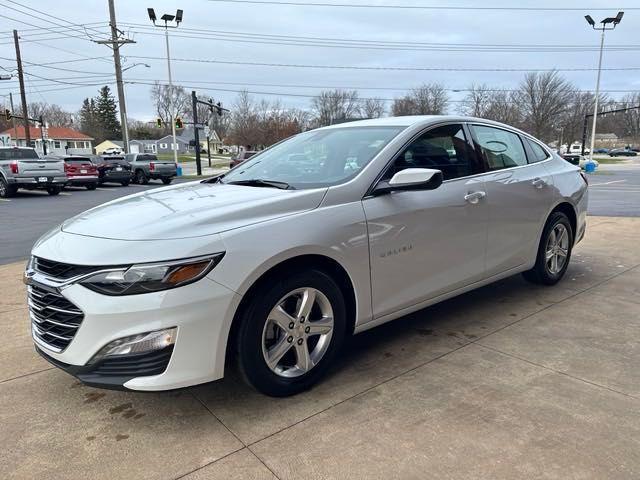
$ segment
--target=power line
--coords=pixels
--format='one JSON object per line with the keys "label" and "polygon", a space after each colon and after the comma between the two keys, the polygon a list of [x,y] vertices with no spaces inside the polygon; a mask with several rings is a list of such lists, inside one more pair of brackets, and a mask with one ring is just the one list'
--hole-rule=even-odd
{"label": "power line", "polygon": [[[22,20],[17,19],[10,17],[3,13],[1,18],[5,18],[15,22],[21,25],[25,24],[30,26],[42,28],[42,29],[51,31],[54,33],[60,33],[54,31],[50,28],[44,27]],[[25,15],[30,15],[29,13],[25,13],[11,8],[10,6],[6,5],[0,3],[1,6],[3,6],[11,11]],[[81,36],[68,34],[69,37],[90,41],[88,38]],[[43,21],[41,18],[35,17],[36,21],[37,20]]]}
{"label": "power line", "polygon": [[[220,3],[264,5],[289,6],[322,7],[357,8],[378,9],[396,9],[419,10],[452,10],[507,11],[524,11],[528,12],[535,11],[606,11],[615,10],[615,8],[595,7],[521,7],[499,6],[462,6],[440,5],[425,6],[423,5],[403,5],[369,4],[336,3],[322,2],[309,2],[278,0],[210,0],[208,1]],[[640,10],[640,7],[619,7],[618,10]]]}
{"label": "power line", "polygon": [[[550,72],[554,71],[563,72],[573,72],[594,71],[598,69],[587,67],[561,68],[481,68],[459,67],[419,67],[397,66],[367,66],[345,65],[324,65],[302,64],[273,63],[261,62],[249,62],[225,60],[206,59],[172,58],[172,61],[192,63],[257,66],[268,67],[291,68],[324,69],[333,69],[344,70],[348,69],[370,71],[441,71],[464,72]],[[635,71],[640,70],[640,67],[608,67],[601,70],[616,71]],[[165,61],[164,57],[136,56],[130,56],[127,58]]]}

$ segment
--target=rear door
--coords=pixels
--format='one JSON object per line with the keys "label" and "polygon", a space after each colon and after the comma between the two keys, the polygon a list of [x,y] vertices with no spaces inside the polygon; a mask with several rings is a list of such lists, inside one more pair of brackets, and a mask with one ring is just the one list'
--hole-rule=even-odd
{"label": "rear door", "polygon": [[518,267],[530,261],[531,253],[539,241],[540,231],[554,199],[552,177],[545,168],[545,160],[552,158],[543,147],[516,132],[491,125],[474,124],[470,126],[475,144],[488,173],[484,175],[487,203],[489,212],[487,240],[487,276],[495,275]]}

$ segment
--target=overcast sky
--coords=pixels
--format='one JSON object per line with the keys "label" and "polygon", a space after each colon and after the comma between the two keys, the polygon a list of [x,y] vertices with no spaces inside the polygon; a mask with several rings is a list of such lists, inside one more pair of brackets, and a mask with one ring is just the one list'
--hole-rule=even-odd
{"label": "overcast sky", "polygon": [[[317,3],[384,5],[563,7],[587,8],[575,11],[451,10],[325,7],[290,5],[264,5],[203,0],[162,1],[152,0],[148,2],[116,0],[117,21],[122,30],[138,43],[123,46],[124,67],[140,62],[148,63],[151,68],[137,66],[125,72],[125,80],[150,82],[167,80],[163,29],[150,30],[146,7],[154,7],[158,15],[184,9],[184,19],[179,28],[170,31],[172,58],[286,64],[382,67],[536,69],[563,68],[593,68],[597,66],[597,51],[579,52],[503,52],[403,50],[319,47],[299,44],[289,45],[242,42],[208,38],[188,28],[250,34],[315,37],[388,42],[513,45],[522,44],[599,46],[599,34],[588,26],[583,17],[589,12],[597,21],[627,7],[624,19],[616,30],[607,34],[606,45],[635,45],[639,50],[605,51],[603,67],[640,67],[639,8],[635,1],[623,0],[616,7],[606,0],[549,1],[463,0],[455,2],[440,0],[310,0]],[[108,47],[93,43],[90,39],[106,38],[108,11],[107,0],[59,1],[29,0],[0,0],[2,23],[0,37],[0,68],[15,69],[15,54],[10,29],[17,28],[21,34],[21,49],[27,75],[28,101],[47,101],[77,112],[84,97],[96,95],[98,86],[81,86],[51,82],[99,83],[113,77],[113,64]],[[481,72],[320,69],[205,63],[173,61],[174,82],[231,105],[237,90],[313,96],[320,88],[278,87],[265,84],[340,87],[359,87],[361,97],[393,98],[422,83],[436,81],[451,89],[464,89],[474,82],[504,88],[516,88],[524,72]],[[126,84],[129,117],[148,121],[155,116],[148,85]],[[640,71],[604,71],[601,88],[605,90],[640,90]],[[596,75],[595,70],[561,73],[581,89],[594,89]],[[305,97],[254,94],[256,98],[280,99],[285,106],[307,108],[311,100]],[[11,90],[17,93],[17,80],[0,82],[0,95],[6,95]],[[47,23],[41,13],[29,11],[25,6],[55,15]],[[452,101],[463,99],[465,92],[451,92]],[[67,61],[100,56],[104,59],[71,62]],[[79,27],[69,27],[69,23],[90,25],[86,31]],[[43,63],[66,70],[36,66]],[[37,27],[47,27],[55,31],[33,30]],[[616,99],[624,93],[610,93]],[[135,57],[157,57],[149,60]]]}

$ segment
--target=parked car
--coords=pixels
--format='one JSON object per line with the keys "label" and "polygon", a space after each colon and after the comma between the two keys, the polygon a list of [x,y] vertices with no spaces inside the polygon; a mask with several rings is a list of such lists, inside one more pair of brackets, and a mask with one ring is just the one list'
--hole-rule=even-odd
{"label": "parked car", "polygon": [[67,182],[63,159],[51,157],[40,158],[34,148],[22,147],[0,147],[0,197],[5,198],[14,196],[19,188],[31,190],[36,189],[44,189],[51,195],[58,195]]}
{"label": "parked car", "polygon": [[111,147],[106,149],[102,152],[103,154],[104,155],[121,155],[123,154],[123,150],[121,148],[117,147]]}
{"label": "parked car", "polygon": [[94,190],[97,188],[99,177],[97,167],[92,161],[90,157],[82,156],[67,156],[65,157],[60,157],[64,162],[64,167],[67,178],[67,185],[72,186],[83,186],[87,188],[87,190]]}
{"label": "parked car", "polygon": [[599,149],[594,149],[594,153],[597,154],[607,154],[609,153],[609,149],[605,148],[597,148]]}
{"label": "parked car", "polygon": [[258,153],[257,151],[250,151],[244,150],[236,154],[231,157],[230,167],[232,168],[242,163],[252,157]]}
{"label": "parked car", "polygon": [[123,186],[129,186],[131,179],[131,167],[124,157],[125,156],[111,155],[96,157],[98,174],[99,177],[98,184],[109,183],[119,183]]}
{"label": "parked car", "polygon": [[628,150],[623,148],[617,148],[619,149],[614,149],[609,152],[609,156],[613,157],[624,156],[630,157],[632,156],[636,156],[639,154],[638,153],[632,150]]}
{"label": "parked car", "polygon": [[337,355],[346,337],[522,271],[527,280],[546,285],[557,284],[566,272],[574,245],[584,237],[588,191],[585,176],[530,135],[498,122],[458,116],[409,116],[358,121],[300,133],[249,159],[245,165],[216,178],[145,192],[113,201],[78,215],[43,236],[35,245],[26,270],[33,336],[37,351],[50,362],[90,385],[138,390],[168,390],[211,381],[223,377],[226,358],[237,364],[245,379],[261,392],[276,396],[291,395],[311,387],[323,376]]}
{"label": "parked car", "polygon": [[137,153],[133,153],[125,155],[125,158],[131,166],[132,176],[134,182],[143,185],[148,183],[150,179],[160,179],[165,185],[169,185],[177,174],[177,165],[171,160],[159,160],[157,156],[153,154]]}

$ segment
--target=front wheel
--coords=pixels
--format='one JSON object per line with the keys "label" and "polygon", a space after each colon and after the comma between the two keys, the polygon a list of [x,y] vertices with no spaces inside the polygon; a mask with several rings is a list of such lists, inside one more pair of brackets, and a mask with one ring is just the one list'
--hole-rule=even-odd
{"label": "front wheel", "polygon": [[545,225],[539,246],[536,262],[532,269],[523,273],[524,278],[531,282],[546,285],[553,285],[560,281],[564,275],[568,267],[571,255],[574,237],[573,229],[567,216],[561,212],[555,212],[550,217]]}
{"label": "front wheel", "polygon": [[241,314],[239,331],[236,338],[239,368],[246,381],[264,394],[279,397],[292,395],[308,389],[318,381],[327,370],[340,348],[346,332],[346,310],[343,296],[339,287],[331,277],[320,271],[312,270],[296,274],[265,286],[264,293],[258,292]]}

